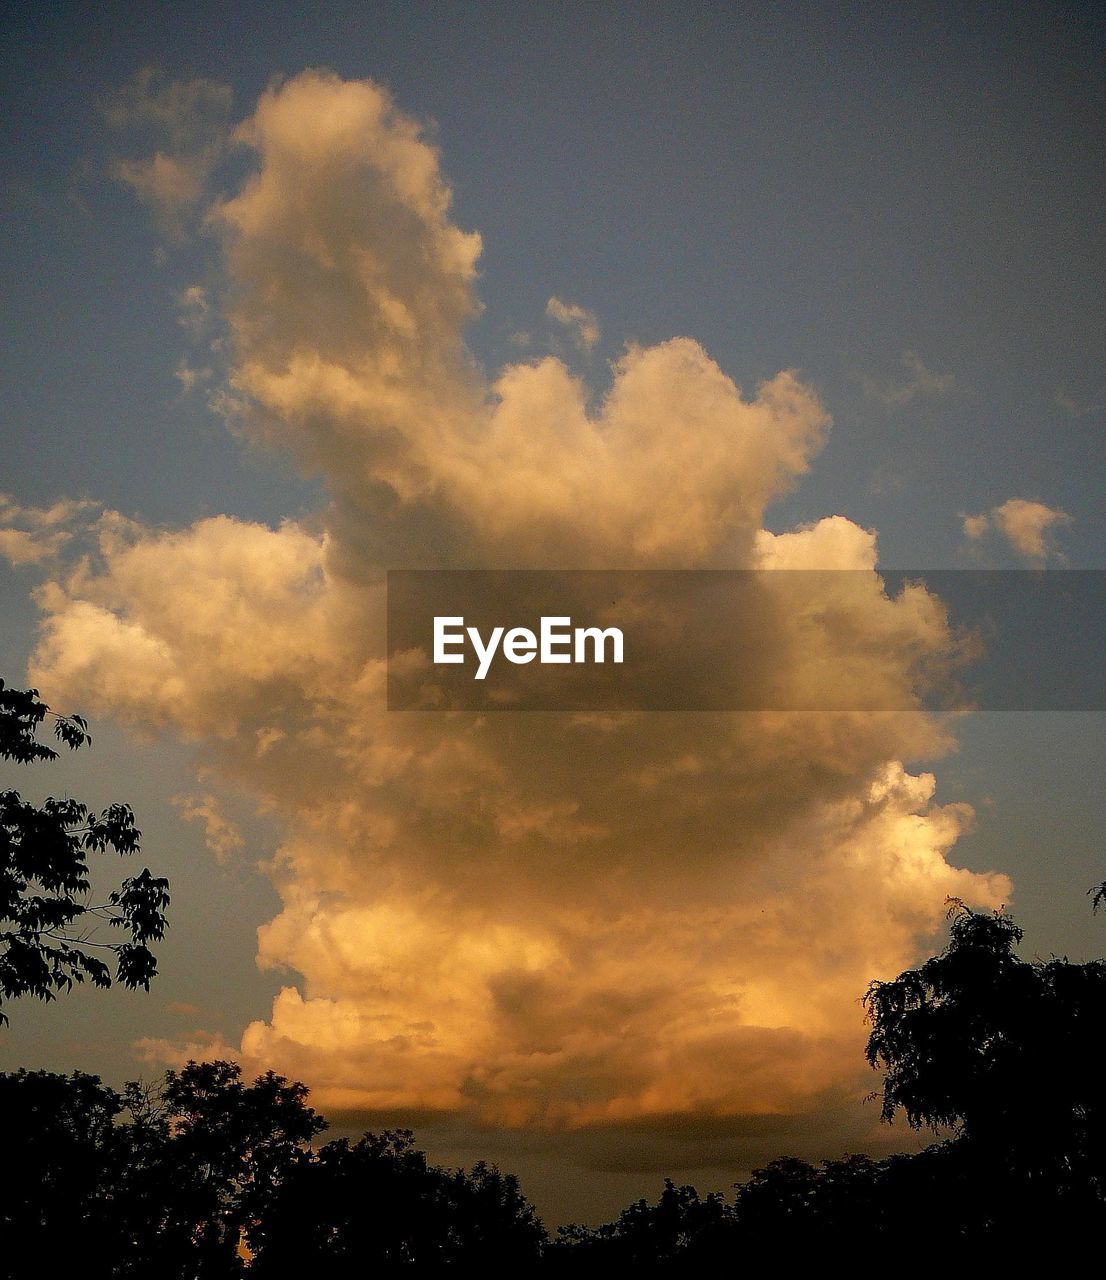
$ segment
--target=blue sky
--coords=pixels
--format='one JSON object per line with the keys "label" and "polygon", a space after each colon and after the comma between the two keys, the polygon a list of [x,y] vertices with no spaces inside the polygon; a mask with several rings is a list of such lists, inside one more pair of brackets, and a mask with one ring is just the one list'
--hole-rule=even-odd
{"label": "blue sky", "polygon": [[[1106,13],[1097,5],[508,5],[504,4],[138,5],[4,5],[3,402],[0,489],[29,507],[86,497],[158,529],[224,513],[268,525],[318,509],[325,482],[237,436],[173,375],[188,347],[173,299],[185,285],[213,278],[213,233],[165,245],[147,211],[110,170],[132,142],[109,129],[103,107],[142,67],[229,84],[239,120],[273,80],[315,66],[388,85],[401,109],[427,123],[453,191],[452,222],[484,238],[476,289],[484,308],[466,332],[471,353],[489,373],[532,354],[568,354],[596,397],[628,341],[648,348],[676,335],[693,338],[747,392],[782,369],[797,369],[835,420],[810,474],[765,514],[773,532],[833,514],[878,531],[882,564],[905,567],[1017,566],[1023,561],[995,530],[978,546],[965,540],[962,520],[1020,497],[1070,516],[1055,532],[1058,566],[1103,568],[1106,384],[1102,214]],[[204,1007],[205,1027],[234,1043],[287,978],[254,969],[255,930],[278,909],[270,881],[252,867],[278,837],[244,810],[250,855],[229,866],[212,862],[197,826],[183,823],[168,797],[193,789],[190,747],[169,736],[141,741],[108,718],[90,760],[65,764],[66,786],[134,800],[151,851],[169,851],[177,908],[157,996],[81,995],[62,1007],[16,1010],[2,1062],[102,1070],[116,1079],[134,1070],[133,1039],[174,1033],[168,1001]],[[950,859],[958,866],[1009,873],[1030,951],[1099,954],[1103,927],[1083,894],[1106,870],[1101,842],[1106,735],[1101,715],[987,713],[958,727],[959,751],[937,766],[939,801],[972,803],[978,816]],[[16,568],[4,574],[3,672],[18,681],[35,640],[34,571]],[[551,295],[592,312],[602,335],[585,353],[546,314]],[[626,1173],[611,1195],[650,1190],[655,1180]]]}
{"label": "blue sky", "polygon": [[[18,473],[41,494],[87,488],[109,501],[140,491],[151,515],[193,513],[200,492],[213,510],[286,511],[286,493],[270,475],[246,474],[234,450],[172,399],[174,317],[164,304],[174,270],[154,271],[149,223],[127,192],[103,180],[110,144],[96,106],[142,65],[229,81],[242,111],[273,76],[316,64],[385,81],[409,111],[436,121],[461,226],[479,228],[488,246],[479,290],[487,308],[469,340],[492,366],[511,354],[509,333],[540,325],[547,295],[570,296],[601,316],[605,336],[596,367],[629,337],[645,342],[691,333],[743,386],[794,365],[823,390],[840,423],[816,474],[793,501],[798,515],[835,507],[880,529],[887,563],[955,563],[959,510],[977,510],[1018,491],[1064,506],[1078,517],[1068,542],[1072,564],[1094,566],[1100,541],[1101,413],[1076,416],[1056,404],[1058,390],[1085,406],[1103,400],[1099,194],[1102,188],[1101,15],[1095,6],[905,6],[889,16],[881,6],[706,6],[690,25],[675,7],[440,5],[328,5],[325,17],[264,21],[262,7],[238,6],[14,6],[6,56],[6,292],[20,325],[7,350],[10,409],[33,443],[45,429],[69,443],[49,460],[16,432]],[[903,379],[902,351],[916,351],[929,370],[957,377],[957,394],[889,411],[862,391],[862,379]],[[170,422],[150,428],[150,395],[159,395]],[[109,430],[118,452],[87,446]]]}

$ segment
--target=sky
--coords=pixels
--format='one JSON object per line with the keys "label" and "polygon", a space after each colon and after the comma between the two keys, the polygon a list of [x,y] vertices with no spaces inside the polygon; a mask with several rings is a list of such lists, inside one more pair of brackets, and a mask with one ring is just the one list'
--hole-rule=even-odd
{"label": "sky", "polygon": [[[909,1146],[911,1135],[876,1123],[859,996],[940,945],[946,896],[1015,911],[1031,955],[1102,953],[1086,891],[1102,877],[1104,725],[1099,712],[862,715],[404,716],[383,704],[383,571],[389,568],[847,568],[866,571],[842,610],[880,637],[870,662],[901,683],[918,648],[942,654],[951,641],[938,613],[883,593],[874,568],[1104,568],[1103,10],[1098,6],[552,5],[230,5],[4,5],[3,272],[2,673],[93,720],[93,749],[4,784],[134,804],[149,861],[173,880],[172,926],[151,993],[89,992],[11,1010],[0,1065],[93,1070],[116,1082],[215,1052],[298,1076],[340,1127],[410,1123],[434,1158],[464,1164],[486,1156],[517,1172],[548,1221],[595,1220],[673,1176],[712,1190],[785,1151],[812,1158]],[[851,635],[781,619],[779,679],[807,688]]]}

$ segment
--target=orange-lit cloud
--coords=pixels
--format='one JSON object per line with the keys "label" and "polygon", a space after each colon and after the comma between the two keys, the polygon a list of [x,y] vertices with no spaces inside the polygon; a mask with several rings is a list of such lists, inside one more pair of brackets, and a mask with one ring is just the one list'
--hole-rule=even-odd
{"label": "orange-lit cloud", "polygon": [[547,316],[568,330],[576,344],[584,351],[590,350],[598,343],[600,336],[600,329],[597,317],[591,312],[576,304],[567,304],[555,296],[550,296],[546,306]]}
{"label": "orange-lit cloud", "polygon": [[147,67],[136,74],[106,105],[105,116],[116,129],[155,139],[158,147],[151,155],[115,161],[114,172],[152,210],[161,230],[172,239],[181,239],[208,192],[210,174],[225,153],[228,139],[226,128],[232,105],[232,95],[228,87],[206,78],[165,82],[155,69]]}
{"label": "orange-lit cloud", "polygon": [[10,495],[0,494],[0,554],[12,565],[38,565],[53,561],[71,541],[75,524],[83,523],[83,518],[96,505],[86,501],[61,500],[48,508],[29,507],[16,502]]}
{"label": "orange-lit cloud", "polygon": [[[858,999],[870,978],[899,971],[939,922],[947,895],[995,905],[1010,894],[1006,879],[957,870],[946,856],[972,817],[964,806],[935,804],[933,775],[906,766],[951,748],[950,726],[925,713],[564,715],[388,714],[384,702],[383,572],[388,565],[848,568],[833,599],[809,610],[779,574],[780,609],[767,622],[778,688],[801,691],[832,678],[909,693],[916,661],[952,648],[943,608],[919,588],[888,600],[877,574],[876,536],[838,515],[777,536],[764,528],[764,510],[807,472],[830,424],[816,392],[787,370],[746,396],[691,337],[624,351],[600,402],[562,359],[510,365],[486,380],[463,345],[464,325],[480,309],[474,290],[480,238],[455,226],[436,150],[378,86],[309,71],[266,92],[234,138],[256,158],[254,173],[205,212],[222,241],[229,363],[220,403],[240,430],[324,476],[332,503],[313,520],[272,528],[224,517],[165,532],[106,513],[91,526],[96,551],[56,574],[38,592],[46,620],[32,675],[51,699],[170,729],[193,742],[205,773],[283,818],[286,834],[269,867],[283,910],[259,932],[259,963],[288,973],[285,989],[244,1031],[240,1056],[308,1080],[321,1107],[416,1107],[455,1111],[503,1124],[579,1127],[659,1115],[801,1114],[833,1090],[855,1090],[864,1035]],[[200,1032],[181,1046],[142,1042],[146,1056],[198,1050]],[[191,812],[208,823],[220,812],[204,793]]]}
{"label": "orange-lit cloud", "polygon": [[1045,503],[1018,498],[1012,498],[988,512],[963,517],[963,531],[969,542],[976,543],[993,531],[998,533],[1021,558],[1031,565],[1041,567],[1051,560],[1063,562],[1065,558],[1055,545],[1055,531],[1072,523],[1072,518],[1063,510],[1048,507]]}

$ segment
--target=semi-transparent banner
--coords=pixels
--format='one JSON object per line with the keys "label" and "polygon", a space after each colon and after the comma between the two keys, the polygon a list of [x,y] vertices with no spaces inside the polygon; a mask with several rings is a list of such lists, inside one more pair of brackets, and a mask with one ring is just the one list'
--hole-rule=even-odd
{"label": "semi-transparent banner", "polygon": [[630,571],[394,570],[388,573],[388,705],[391,710],[706,711],[1106,710],[1106,571],[878,570],[634,570]]}

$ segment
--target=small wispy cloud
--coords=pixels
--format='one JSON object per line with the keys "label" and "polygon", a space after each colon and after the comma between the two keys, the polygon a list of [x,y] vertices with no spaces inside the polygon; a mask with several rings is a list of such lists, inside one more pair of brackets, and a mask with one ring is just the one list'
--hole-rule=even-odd
{"label": "small wispy cloud", "polygon": [[887,408],[900,408],[919,398],[944,396],[953,391],[956,385],[955,375],[948,373],[937,373],[929,369],[914,350],[904,350],[898,358],[898,364],[903,373],[890,377],[878,378],[863,374],[860,379],[862,389],[865,395],[880,402]]}
{"label": "small wispy cloud", "polygon": [[210,324],[212,314],[211,303],[204,286],[193,284],[182,289],[175,297],[178,310],[178,323],[191,334],[198,335],[202,334]]}
{"label": "small wispy cloud", "polygon": [[245,841],[238,826],[223,813],[217,797],[211,794],[181,794],[173,797],[172,802],[186,821],[200,822],[203,826],[206,844],[218,862],[225,864],[235,854],[244,847]]}
{"label": "small wispy cloud", "polygon": [[118,131],[154,139],[158,149],[140,159],[118,159],[113,166],[114,175],[131,187],[142,201],[154,210],[159,229],[170,240],[184,239],[190,218],[206,195],[211,172],[227,150],[232,97],[228,87],[203,77],[168,82],[156,68],[148,67],[141,70],[109,100],[104,110],[108,122]]}
{"label": "small wispy cloud", "polygon": [[191,1002],[183,1001],[170,1001],[165,1007],[168,1013],[178,1016],[196,1017],[203,1013],[201,1007]]}
{"label": "small wispy cloud", "polygon": [[0,494],[0,556],[14,566],[40,564],[53,560],[72,539],[75,527],[96,504],[87,500],[62,500],[49,507],[37,507],[21,504],[8,495]]}
{"label": "small wispy cloud", "polygon": [[226,1040],[222,1033],[198,1028],[177,1038],[142,1037],[132,1042],[132,1052],[137,1060],[150,1066],[179,1068],[191,1060],[209,1060],[213,1059],[236,1060],[240,1057],[238,1050]]}
{"label": "small wispy cloud", "polygon": [[551,296],[547,302],[546,311],[547,316],[568,329],[576,345],[586,351],[590,350],[599,342],[600,330],[597,318],[593,313],[578,305],[567,304],[555,296]]}
{"label": "small wispy cloud", "polygon": [[993,532],[1002,537],[1018,555],[1034,566],[1042,566],[1050,561],[1063,563],[1066,559],[1055,545],[1055,531],[1072,523],[1072,517],[1059,508],[1052,508],[1043,503],[1019,498],[1012,498],[980,515],[962,515],[963,533],[970,543],[978,543]]}
{"label": "small wispy cloud", "polygon": [[1106,391],[1102,391],[1094,398],[1087,400],[1082,400],[1071,394],[1065,387],[1062,386],[1056,390],[1055,399],[1057,406],[1076,417],[1082,417],[1106,411]]}

